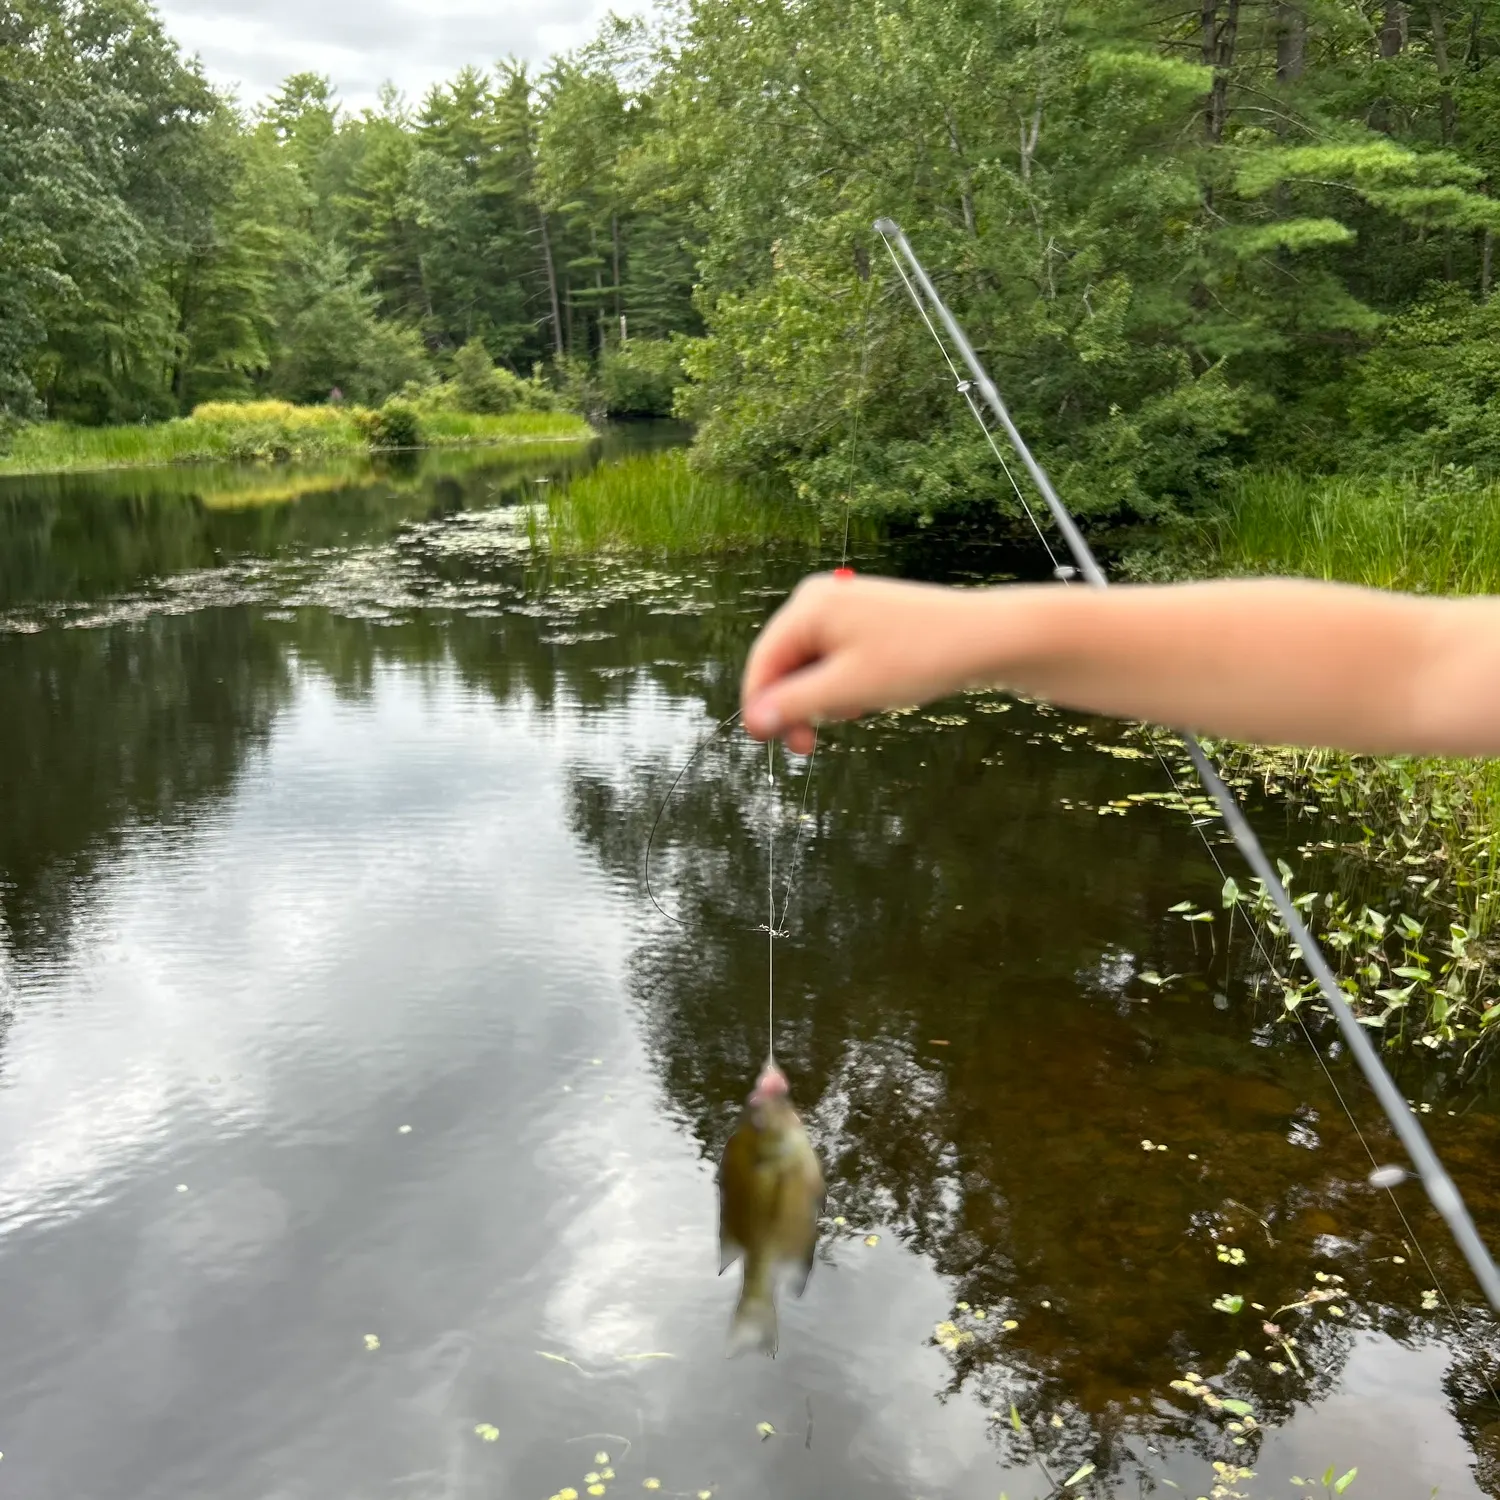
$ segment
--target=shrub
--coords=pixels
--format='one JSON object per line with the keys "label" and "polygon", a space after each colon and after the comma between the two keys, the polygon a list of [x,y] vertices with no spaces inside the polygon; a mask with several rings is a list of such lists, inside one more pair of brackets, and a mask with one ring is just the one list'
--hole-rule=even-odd
{"label": "shrub", "polygon": [[397,399],[388,400],[373,416],[368,427],[368,439],[372,447],[388,449],[406,449],[420,447],[423,441],[422,425],[418,411],[408,402]]}
{"label": "shrub", "polygon": [[191,413],[191,421],[218,427],[240,427],[272,423],[291,429],[331,429],[343,426],[349,418],[349,410],[325,405],[299,405],[283,400],[268,399],[248,402],[213,401],[199,404]]}
{"label": "shrub", "polygon": [[1389,470],[1457,465],[1494,470],[1500,463],[1500,297],[1480,304],[1458,287],[1444,287],[1391,322],[1379,344],[1358,363],[1347,397],[1348,414],[1359,437],[1349,454],[1355,464]]}
{"label": "shrub", "polygon": [[480,414],[504,414],[521,405],[520,380],[508,372],[496,369],[487,348],[480,338],[471,338],[454,356],[453,394],[460,410]]}
{"label": "shrub", "polygon": [[612,416],[670,416],[673,410],[675,390],[685,379],[679,342],[667,340],[635,340],[621,347],[606,350],[599,365],[604,409]]}

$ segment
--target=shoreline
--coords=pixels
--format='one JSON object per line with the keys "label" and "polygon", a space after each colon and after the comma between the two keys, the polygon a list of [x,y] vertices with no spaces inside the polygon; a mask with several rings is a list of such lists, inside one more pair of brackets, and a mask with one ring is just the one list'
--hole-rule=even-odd
{"label": "shoreline", "polygon": [[[31,462],[0,456],[0,481],[8,480],[226,464],[241,467],[257,466],[272,469],[295,464],[332,460],[491,447],[498,448],[545,444],[583,444],[598,439],[599,430],[582,418],[559,416],[559,421],[579,424],[573,430],[542,432],[491,432],[402,446],[372,446],[363,439],[335,445],[321,443],[302,449],[291,447],[267,456],[208,451],[103,461],[84,455],[75,463],[52,460]],[[102,432],[110,429],[81,429]]]}

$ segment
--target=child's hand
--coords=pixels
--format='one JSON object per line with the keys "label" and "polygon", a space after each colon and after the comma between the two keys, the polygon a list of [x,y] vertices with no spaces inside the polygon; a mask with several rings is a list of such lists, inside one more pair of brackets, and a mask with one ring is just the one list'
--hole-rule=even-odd
{"label": "child's hand", "polygon": [[806,579],[763,629],[749,657],[742,682],[743,723],[751,735],[764,739],[780,735],[795,752],[811,751],[814,726],[825,720],[850,718],[879,709],[923,703],[967,685],[984,651],[979,621],[988,593],[882,579],[846,578],[818,575]]}

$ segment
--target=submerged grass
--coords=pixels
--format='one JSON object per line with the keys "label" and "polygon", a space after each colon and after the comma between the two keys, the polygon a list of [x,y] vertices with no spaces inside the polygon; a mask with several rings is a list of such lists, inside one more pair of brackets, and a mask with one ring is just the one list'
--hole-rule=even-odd
{"label": "submerged grass", "polygon": [[[49,422],[21,429],[0,461],[0,473],[21,475],[166,464],[226,461],[286,461],[371,452],[374,413],[355,407],[297,406],[283,401],[210,403],[197,407],[191,416],[158,424],[89,428]],[[421,414],[421,442],[424,447],[589,439],[594,433],[583,419],[568,413],[518,412],[501,416],[443,412]]]}
{"label": "submerged grass", "polygon": [[781,489],[695,471],[685,450],[673,449],[636,455],[592,471],[553,488],[529,518],[531,542],[562,554],[628,550],[662,553],[700,553],[748,548],[775,540],[817,546],[821,533],[819,511]]}
{"label": "submerged grass", "polygon": [[[1344,966],[1342,983],[1361,1001],[1368,1026],[1435,1045],[1483,1037],[1500,1021],[1500,761],[1362,757],[1336,752],[1241,746],[1227,750],[1233,767],[1257,778],[1268,792],[1319,806],[1348,831],[1343,841],[1325,841],[1324,848],[1359,855],[1403,893],[1378,920],[1423,946],[1393,973],[1377,961]],[[1251,473],[1230,486],[1201,530],[1187,572],[1297,575],[1421,593],[1500,593],[1500,484],[1457,472],[1406,480],[1352,476],[1310,478],[1284,473]],[[1310,903],[1308,916],[1326,923],[1338,954],[1353,946],[1336,923],[1350,920],[1346,899],[1330,892]],[[1385,942],[1385,927],[1368,941]]]}

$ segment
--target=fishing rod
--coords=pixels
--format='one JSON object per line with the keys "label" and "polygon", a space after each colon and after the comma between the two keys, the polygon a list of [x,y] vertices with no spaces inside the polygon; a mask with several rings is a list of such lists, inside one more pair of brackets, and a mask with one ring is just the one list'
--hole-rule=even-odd
{"label": "fishing rod", "polygon": [[[1193,734],[1184,731],[1180,734],[1200,780],[1221,813],[1237,847],[1269,895],[1336,1022],[1349,1049],[1411,1161],[1431,1203],[1448,1226],[1493,1310],[1500,1313],[1500,1275],[1463,1199],[1344,996],[1333,973],[1228,787]],[[1109,583],[1078,527],[1014,423],[994,383],[897,223],[882,217],[874,225],[920,314],[947,357],[947,351],[927,312],[929,304],[972,377],[972,383],[957,376],[960,390],[987,434],[989,430],[971,396],[973,388],[995,416],[1047,506],[1083,579],[1092,587],[1104,589]],[[1400,1169],[1382,1168],[1371,1174],[1373,1184],[1389,1188],[1401,1179]],[[1059,566],[1057,574],[1066,581],[1073,570]],[[912,274],[903,269],[898,252]]]}

